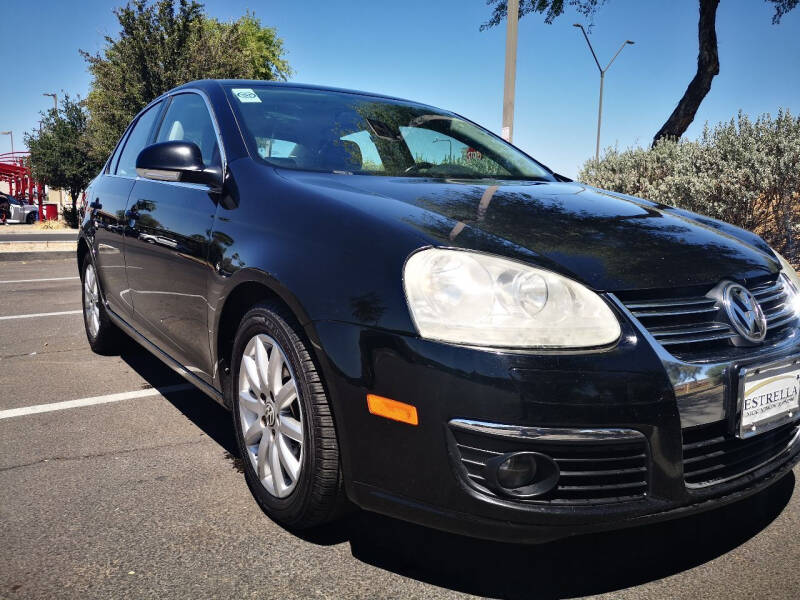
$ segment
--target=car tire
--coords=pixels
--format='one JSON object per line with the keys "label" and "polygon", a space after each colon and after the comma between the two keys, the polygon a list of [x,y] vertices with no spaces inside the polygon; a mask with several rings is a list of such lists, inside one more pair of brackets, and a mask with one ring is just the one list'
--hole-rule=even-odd
{"label": "car tire", "polygon": [[36,219],[36,215],[34,212],[30,212],[26,217],[26,223],[30,225],[35,223]]}
{"label": "car tire", "polygon": [[115,354],[119,347],[121,332],[111,321],[102,302],[100,291],[100,285],[93,262],[88,253],[84,259],[81,271],[83,318],[88,342],[93,352],[102,355]]}
{"label": "car tire", "polygon": [[241,320],[234,342],[231,375],[228,388],[230,396],[236,438],[248,486],[264,512],[275,521],[286,527],[304,529],[334,520],[346,511],[348,504],[344,491],[337,437],[329,401],[319,373],[300,328],[291,314],[276,304],[265,303],[254,306]]}

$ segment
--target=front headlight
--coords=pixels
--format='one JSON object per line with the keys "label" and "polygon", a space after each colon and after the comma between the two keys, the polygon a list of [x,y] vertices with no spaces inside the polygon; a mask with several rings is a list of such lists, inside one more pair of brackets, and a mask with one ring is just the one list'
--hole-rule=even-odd
{"label": "front headlight", "polygon": [[800,277],[792,266],[784,257],[774,250],[773,252],[778,259],[782,269],[782,272],[789,282],[792,288],[792,304],[795,311],[800,316]]}
{"label": "front headlight", "polygon": [[786,259],[773,249],[773,252],[778,259],[783,272],[793,285],[797,291],[800,291],[800,276]]}
{"label": "front headlight", "polygon": [[404,286],[411,314],[420,335],[426,338],[461,344],[498,347],[563,348],[581,348],[606,345],[615,342],[621,334],[619,322],[610,308],[598,295],[579,283],[547,270],[532,267],[510,260],[468,251],[430,248],[411,255],[404,266]]}

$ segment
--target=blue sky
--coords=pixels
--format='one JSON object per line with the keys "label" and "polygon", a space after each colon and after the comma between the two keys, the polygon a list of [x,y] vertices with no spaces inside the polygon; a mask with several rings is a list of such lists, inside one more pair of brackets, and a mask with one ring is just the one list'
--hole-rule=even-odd
{"label": "blue sky", "polygon": [[[223,20],[236,18],[249,9],[282,35],[297,81],[374,91],[400,96],[453,110],[499,133],[501,120],[505,26],[481,33],[478,28],[490,13],[483,0],[408,0],[404,2],[349,0],[262,1],[254,0],[208,0],[207,13]],[[603,64],[626,38],[637,42],[623,51],[606,76],[602,146],[646,145],[671,112],[695,72],[697,51],[697,0],[609,0],[596,17],[591,39]],[[548,27],[537,14],[520,21],[515,131],[514,143],[563,175],[575,176],[585,160],[594,154],[599,77],[580,32],[570,25],[580,19],[571,12]],[[52,100],[41,93],[55,91],[86,96],[90,79],[77,49],[96,51],[103,47],[105,35],[115,35],[119,28],[110,10],[122,1],[0,0],[0,20],[6,57],[0,106],[0,130],[13,129],[17,150],[22,146],[22,132],[37,127],[38,111],[48,108]],[[726,0],[720,3],[717,24],[722,69],[687,135],[694,138],[705,123],[731,119],[739,109],[753,116],[785,107],[800,115],[800,8],[786,16],[780,26],[771,25],[772,7],[762,0]],[[0,153],[10,151],[9,136],[0,136]]]}

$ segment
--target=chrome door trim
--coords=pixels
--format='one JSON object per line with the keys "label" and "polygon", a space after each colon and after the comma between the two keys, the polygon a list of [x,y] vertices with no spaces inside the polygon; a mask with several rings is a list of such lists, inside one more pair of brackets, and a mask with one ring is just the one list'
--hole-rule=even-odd
{"label": "chrome door trim", "polygon": [[199,183],[174,181],[168,181],[144,178],[138,175],[134,177],[130,176],[109,174],[103,176],[108,177],[112,177],[130,180],[134,182],[141,181],[166,184],[175,186],[204,191],[209,191],[213,188],[207,184]]}

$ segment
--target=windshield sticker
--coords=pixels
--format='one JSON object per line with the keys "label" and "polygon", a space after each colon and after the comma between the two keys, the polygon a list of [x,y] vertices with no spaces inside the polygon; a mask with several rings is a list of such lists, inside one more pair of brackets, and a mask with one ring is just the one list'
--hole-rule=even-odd
{"label": "windshield sticker", "polygon": [[257,94],[250,88],[233,88],[232,91],[233,95],[242,103],[261,103],[261,101]]}

